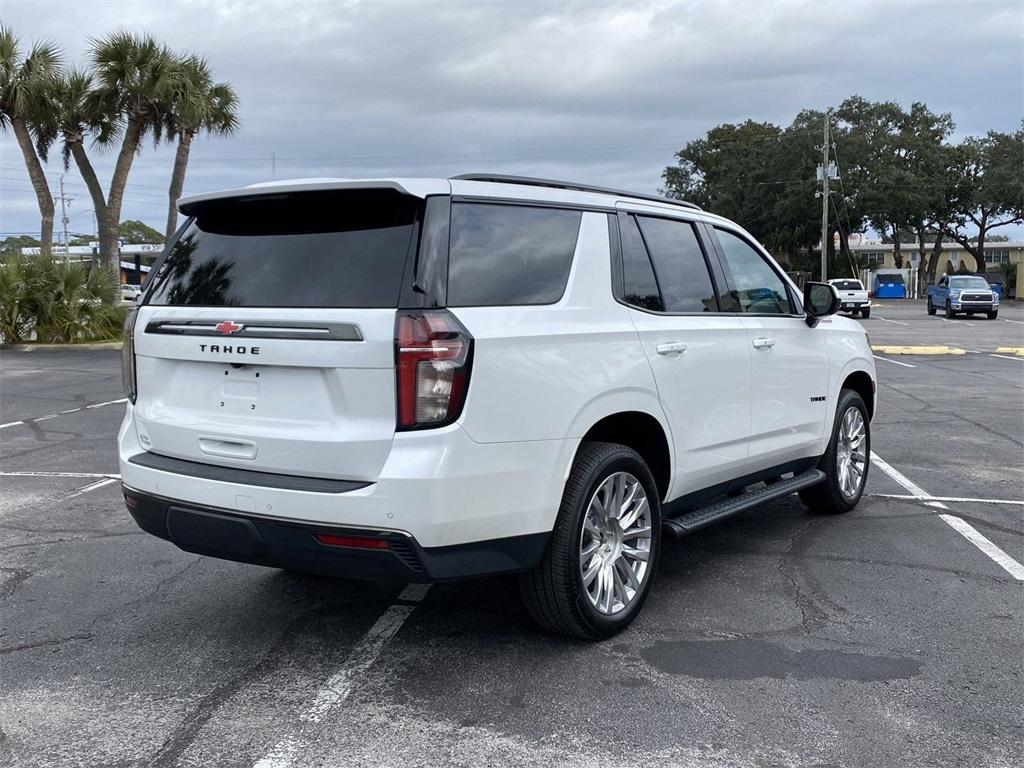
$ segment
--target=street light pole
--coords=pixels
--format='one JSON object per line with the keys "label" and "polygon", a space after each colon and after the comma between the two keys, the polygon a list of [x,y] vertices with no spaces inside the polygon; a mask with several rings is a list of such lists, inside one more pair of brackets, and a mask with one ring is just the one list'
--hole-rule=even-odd
{"label": "street light pole", "polygon": [[64,174],[61,174],[59,181],[63,231],[63,240],[65,255],[65,263],[69,262],[69,240],[68,227],[69,219],[66,212],[66,203],[70,203],[72,199],[66,197],[64,187]]}
{"label": "street light pole", "polygon": [[829,182],[829,116],[827,110],[824,117],[822,162],[821,166],[822,184],[822,213],[821,236],[821,281],[827,281],[827,250],[828,228]]}

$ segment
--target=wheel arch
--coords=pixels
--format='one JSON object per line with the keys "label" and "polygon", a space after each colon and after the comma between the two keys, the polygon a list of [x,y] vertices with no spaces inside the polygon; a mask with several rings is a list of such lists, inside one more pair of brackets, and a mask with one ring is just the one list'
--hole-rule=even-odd
{"label": "wheel arch", "polygon": [[864,401],[867,407],[869,420],[873,418],[875,410],[875,405],[876,389],[874,380],[870,374],[864,370],[854,370],[846,375],[843,381],[840,389],[850,389],[858,393]]}
{"label": "wheel arch", "polygon": [[665,499],[670,487],[672,476],[672,456],[670,436],[662,422],[649,412],[638,410],[630,410],[606,414],[591,425],[582,436],[580,446],[583,442],[600,441],[624,445],[636,451],[645,461],[652,473],[661,499]]}

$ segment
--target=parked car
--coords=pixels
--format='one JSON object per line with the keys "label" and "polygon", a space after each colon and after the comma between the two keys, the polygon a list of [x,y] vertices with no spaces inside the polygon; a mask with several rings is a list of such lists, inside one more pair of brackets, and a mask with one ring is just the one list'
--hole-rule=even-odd
{"label": "parked car", "polygon": [[972,275],[948,275],[941,278],[937,284],[929,285],[927,289],[927,313],[933,316],[941,306],[947,317],[952,318],[961,312],[971,316],[978,313],[986,314],[989,319],[997,319],[1000,300],[997,292],[993,291],[989,283],[984,277]]}
{"label": "parked car", "polygon": [[758,242],[735,223],[682,202],[558,182],[494,176],[465,176],[448,179],[326,180],[283,182],[184,198],[179,205],[188,223],[154,269],[143,301],[129,317],[122,365],[129,404],[119,436],[119,461],[127,507],[141,528],[190,552],[311,573],[418,583],[515,572],[529,613],[548,629],[586,638],[606,638],[630,624],[650,591],[662,542],[795,491],[818,512],[853,510],[864,491],[876,394],[874,361],[862,326],[836,315],[838,297],[827,283],[808,283],[801,294]]}
{"label": "parked car", "polygon": [[870,316],[870,299],[867,291],[860,280],[847,278],[828,280],[836,290],[839,296],[840,304],[840,311],[846,311],[855,316],[859,313],[866,319]]}
{"label": "parked car", "polygon": [[123,301],[134,302],[141,294],[142,290],[140,285],[128,284],[121,284],[120,289],[121,297]]}

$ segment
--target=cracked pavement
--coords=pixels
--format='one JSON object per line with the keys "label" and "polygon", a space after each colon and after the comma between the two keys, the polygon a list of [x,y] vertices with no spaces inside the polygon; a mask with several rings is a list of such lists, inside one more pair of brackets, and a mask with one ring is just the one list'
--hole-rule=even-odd
{"label": "cracked pavement", "polygon": [[[664,547],[658,580],[639,620],[624,634],[595,646],[537,631],[519,604],[514,579],[504,577],[433,586],[346,700],[316,727],[297,763],[304,766],[825,766],[1009,766],[1024,763],[1023,586],[918,501],[870,496],[849,516],[809,515],[794,495]],[[138,531],[125,510],[116,482],[72,497],[97,477],[0,477],[0,766],[251,766],[293,730],[306,704],[397,596],[402,586],[317,578],[198,557]],[[970,354],[956,358],[898,357],[915,369],[879,362],[881,409],[874,423],[873,450],[933,495],[1012,499],[1024,497],[1024,362]],[[117,352],[91,351],[0,354],[0,424],[121,398]],[[123,411],[117,404],[0,430],[0,471],[116,473],[114,438]],[[930,332],[934,343],[1023,345],[1024,323],[948,328],[909,303],[877,309],[866,325],[875,343],[917,343]],[[971,502],[948,505],[1011,556],[1021,560],[1024,507]],[[869,494],[904,494],[903,488],[872,466]],[[1007,306],[999,317],[1024,319],[1021,308]]]}

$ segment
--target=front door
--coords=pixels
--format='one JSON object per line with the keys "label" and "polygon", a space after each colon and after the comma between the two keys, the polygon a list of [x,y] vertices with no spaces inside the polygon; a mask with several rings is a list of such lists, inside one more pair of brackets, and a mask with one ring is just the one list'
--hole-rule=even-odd
{"label": "front door", "polygon": [[739,302],[742,320],[752,357],[751,433],[747,471],[752,472],[813,455],[818,451],[828,418],[828,358],[825,329],[807,326],[793,292],[766,255],[740,233],[716,227],[714,233],[731,288]]}

